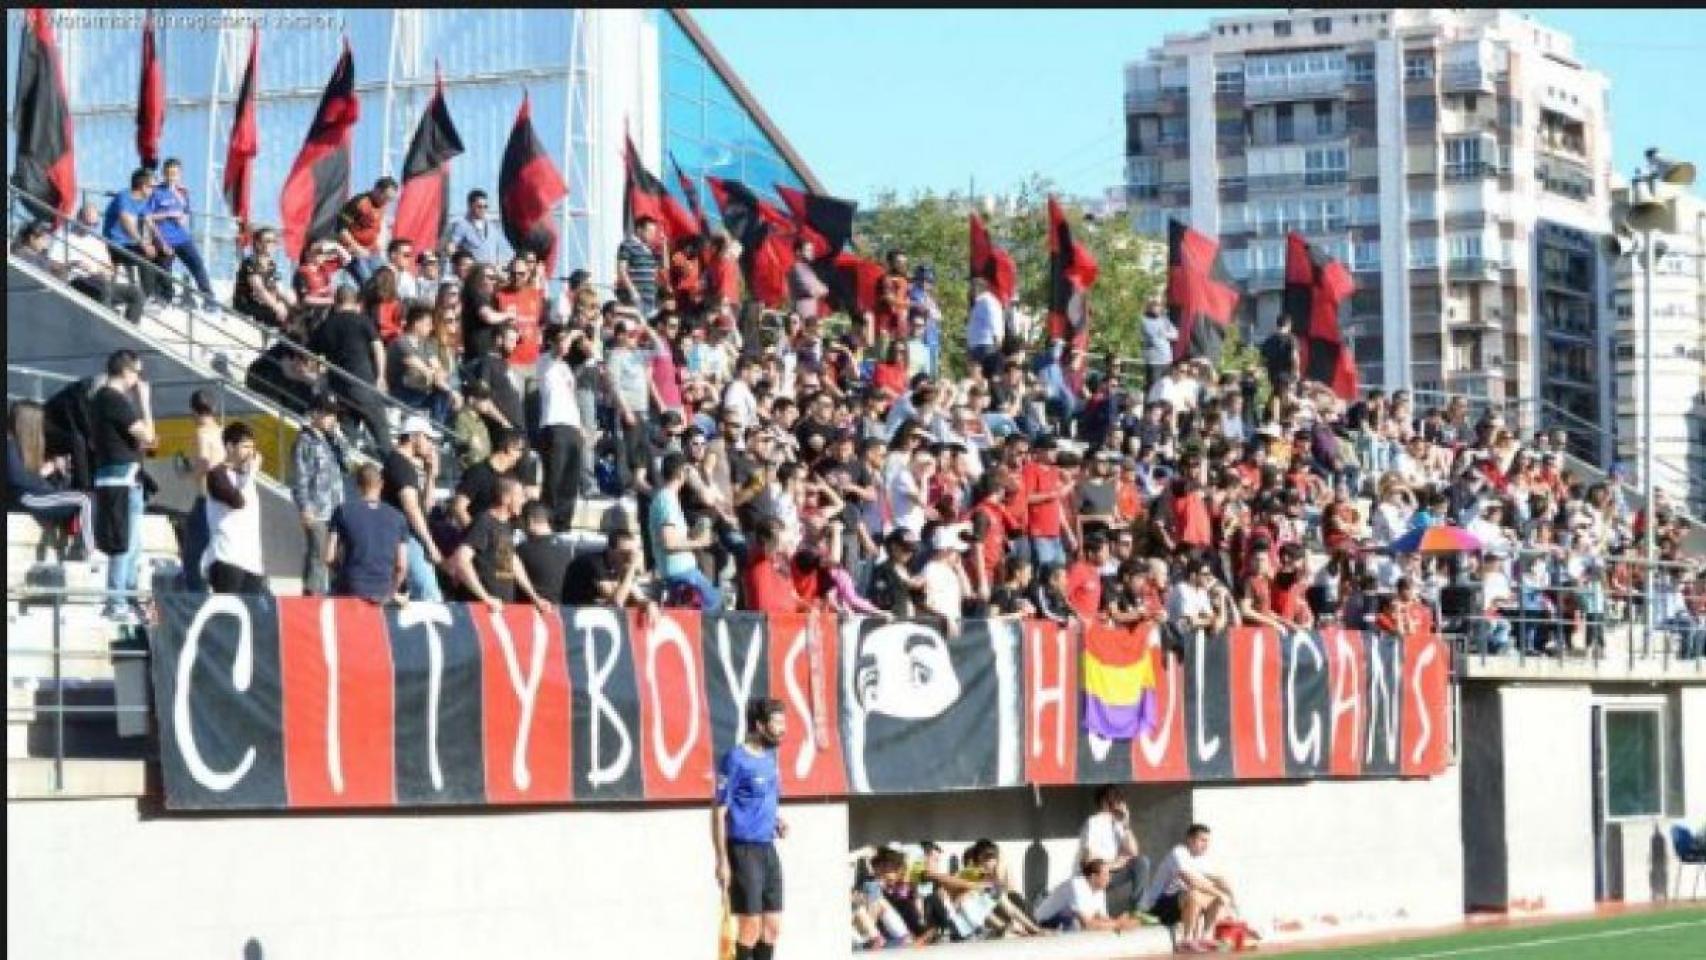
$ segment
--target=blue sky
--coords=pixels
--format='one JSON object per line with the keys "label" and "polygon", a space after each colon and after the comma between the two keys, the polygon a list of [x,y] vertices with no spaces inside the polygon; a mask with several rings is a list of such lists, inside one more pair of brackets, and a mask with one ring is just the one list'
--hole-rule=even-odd
{"label": "blue sky", "polygon": [[[974,176],[979,193],[1006,189],[1034,170],[1049,175],[1071,193],[1095,193],[1120,181],[1123,164],[1122,67],[1171,32],[1201,30],[1214,11],[1031,10],[855,11],[709,10],[693,14],[829,189],[863,201],[882,188],[965,190]],[[1579,57],[1611,78],[1615,167],[1626,175],[1651,143],[1706,165],[1706,11],[1535,10],[1538,20],[1574,35]]]}

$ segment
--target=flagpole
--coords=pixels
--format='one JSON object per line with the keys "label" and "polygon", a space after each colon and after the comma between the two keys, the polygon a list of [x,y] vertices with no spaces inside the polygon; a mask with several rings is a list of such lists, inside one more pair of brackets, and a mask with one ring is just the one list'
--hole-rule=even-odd
{"label": "flagpole", "polygon": [[210,85],[207,119],[207,159],[205,165],[201,249],[207,252],[208,259],[213,259],[212,229],[213,211],[217,209],[215,179],[219,91],[224,72],[225,50],[228,34],[227,28],[222,24],[217,38],[215,59],[213,69],[213,81]]}
{"label": "flagpole", "polygon": [[393,7],[390,25],[387,62],[387,73],[384,91],[384,114],[382,122],[381,176],[387,176],[392,174],[392,132],[395,94],[396,64],[398,56],[398,33],[401,26],[402,10]]}

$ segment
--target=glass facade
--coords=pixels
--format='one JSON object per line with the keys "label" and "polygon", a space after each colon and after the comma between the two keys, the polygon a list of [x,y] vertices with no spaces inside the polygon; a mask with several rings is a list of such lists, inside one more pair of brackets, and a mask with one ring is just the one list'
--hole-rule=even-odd
{"label": "glass facade", "polygon": [[[161,10],[160,50],[169,93],[162,155],[181,158],[198,221],[195,227],[216,282],[235,273],[235,230],[218,186],[252,19],[262,26],[257,109],[261,143],[253,174],[252,205],[255,223],[277,224],[281,186],[302,142],[345,35],[351,45],[362,112],[352,142],[352,190],[362,190],[383,172],[399,173],[411,135],[433,91],[435,68],[442,70],[447,103],[467,150],[450,164],[451,216],[461,213],[465,192],[479,186],[495,198],[503,148],[524,93],[531,97],[534,129],[567,183],[570,195],[559,209],[559,276],[585,266],[599,279],[611,268],[620,230],[621,143],[611,136],[626,118],[648,114],[644,90],[660,100],[665,158],[672,152],[690,175],[736,178],[766,195],[777,182],[800,186],[803,181],[671,13],[660,11],[578,11],[567,9],[352,9],[341,10],[226,11],[225,29],[202,29],[219,11]],[[78,183],[98,205],[124,184],[136,163],[134,122],[141,10],[63,11],[58,32],[74,119]],[[644,76],[646,58],[598,56],[634,43],[657,43],[657,78]],[[8,15],[7,76],[15,77],[21,17]],[[666,162],[658,172],[673,191],[680,188]],[[8,160],[15,147],[12,125],[7,123]]]}
{"label": "glass facade", "polygon": [[[801,178],[672,15],[659,14],[660,78],[663,94],[664,170],[660,172],[670,189],[679,194],[680,186],[668,161],[671,154],[687,174],[699,182],[706,175],[742,181],[762,197],[773,194],[775,184],[804,188]],[[701,186],[702,201],[713,220],[718,214],[707,189]]]}

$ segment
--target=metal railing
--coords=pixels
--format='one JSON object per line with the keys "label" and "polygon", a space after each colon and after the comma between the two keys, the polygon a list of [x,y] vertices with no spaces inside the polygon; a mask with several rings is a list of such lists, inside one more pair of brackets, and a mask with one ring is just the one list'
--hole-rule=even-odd
{"label": "metal railing", "polygon": [[[308,363],[310,368],[324,371],[326,382],[340,396],[360,396],[378,403],[387,417],[394,421],[423,412],[406,405],[384,392],[382,385],[371,384],[308,350],[305,346],[224,305],[210,301],[200,309],[162,310],[151,318],[168,333],[182,339],[182,352],[166,350],[161,353],[195,368],[209,368],[220,378],[236,379],[247,376],[247,363],[242,370],[232,370],[228,350],[239,349],[261,355],[277,348]],[[9,225],[13,234],[24,219],[56,223],[52,236],[59,250],[59,262],[70,263],[73,256],[69,224],[59,224],[60,215],[43,202],[7,184]],[[129,251],[108,243],[91,229],[90,235],[102,243],[114,260],[115,271],[120,263],[177,300],[177,294],[189,299],[190,282]],[[260,409],[299,424],[301,415],[236,383],[228,385]],[[435,422],[433,435],[442,447],[448,445],[449,431]],[[72,290],[66,294],[111,309]],[[210,342],[205,336],[210,331],[223,342]],[[201,359],[197,354],[213,354],[212,362]],[[63,283],[62,277],[52,276],[52,282]],[[181,317],[181,326],[172,325]]]}
{"label": "metal railing", "polygon": [[[123,717],[139,714],[143,718],[135,727],[145,731],[151,709],[147,701],[146,672],[141,678],[141,703],[124,703],[119,688],[136,686],[125,682],[123,675],[135,662],[145,671],[150,653],[145,639],[135,627],[118,627],[120,638],[106,650],[66,650],[64,612],[74,606],[92,607],[113,598],[143,600],[143,593],[21,587],[7,590],[8,605],[15,603],[22,607],[49,605],[52,619],[48,649],[24,644],[19,631],[8,631],[6,650],[9,683],[15,687],[18,678],[31,676],[30,671],[18,669],[21,662],[49,661],[48,676],[37,678],[51,683],[51,703],[32,702],[28,706],[7,704],[7,723],[32,722],[45,715],[50,722],[52,790],[56,795],[66,792],[67,719],[73,717],[112,717],[116,734]],[[109,705],[80,705],[67,703],[66,661],[112,662],[114,670],[114,702]]]}

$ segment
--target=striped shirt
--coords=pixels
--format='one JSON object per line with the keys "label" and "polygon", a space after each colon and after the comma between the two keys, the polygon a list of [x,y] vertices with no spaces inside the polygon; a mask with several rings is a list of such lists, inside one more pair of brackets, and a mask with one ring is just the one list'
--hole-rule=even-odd
{"label": "striped shirt", "polygon": [[631,236],[623,241],[618,250],[618,263],[626,267],[627,275],[635,290],[639,307],[646,316],[650,316],[656,310],[657,288],[657,278],[659,267],[659,258],[655,251],[636,237]]}

